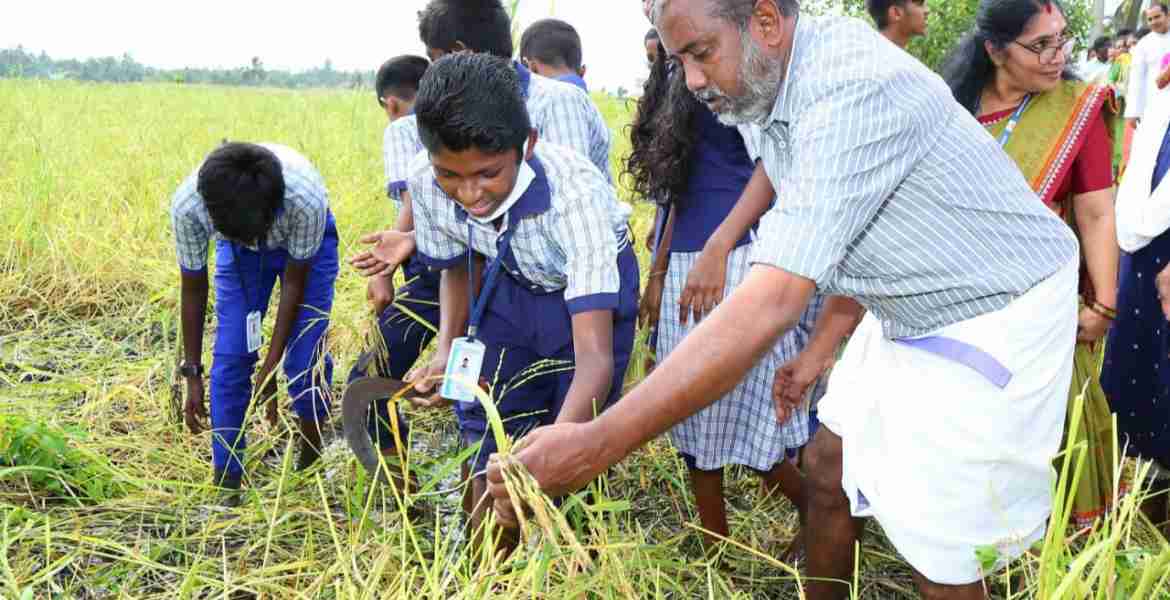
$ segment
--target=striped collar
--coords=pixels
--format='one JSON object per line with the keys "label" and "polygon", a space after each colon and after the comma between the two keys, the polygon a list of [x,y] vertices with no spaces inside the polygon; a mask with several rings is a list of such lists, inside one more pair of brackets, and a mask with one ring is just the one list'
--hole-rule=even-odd
{"label": "striped collar", "polygon": [[785,75],[780,87],[774,106],[764,125],[765,129],[777,122],[784,124],[790,123],[794,115],[795,93],[792,88],[792,74],[798,72],[797,63],[808,58],[806,48],[810,43],[814,33],[812,30],[813,24],[802,18],[798,12],[794,27],[792,45],[788,62],[785,68]]}

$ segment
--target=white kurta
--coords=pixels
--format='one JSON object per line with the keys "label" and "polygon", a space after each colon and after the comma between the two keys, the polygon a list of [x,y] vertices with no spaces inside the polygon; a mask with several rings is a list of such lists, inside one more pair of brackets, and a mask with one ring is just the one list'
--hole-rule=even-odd
{"label": "white kurta", "polygon": [[1122,250],[1132,253],[1138,251],[1170,228],[1170,178],[1166,178],[1156,190],[1149,190],[1164,135],[1170,126],[1170,101],[1152,105],[1143,119],[1143,125],[1136,133],[1132,143],[1130,161],[1117,192],[1115,208],[1118,239]]}
{"label": "white kurta", "polygon": [[1160,91],[1156,84],[1157,77],[1170,63],[1170,33],[1162,34],[1150,32],[1131,51],[1132,61],[1129,76],[1129,86],[1126,95],[1126,107],[1125,118],[1142,118],[1147,109],[1160,102],[1170,102],[1170,85]]}
{"label": "white kurta", "polygon": [[1000,310],[951,325],[936,333],[979,348],[994,357],[1013,374],[1003,389],[966,365],[883,337],[881,325],[871,314],[864,318],[830,377],[828,390],[819,407],[823,425],[842,438],[843,486],[855,516],[875,516],[894,545],[914,568],[936,584],[969,584],[984,576],[975,552],[982,546],[995,546],[1005,561],[1018,556],[1042,536],[1051,506],[1055,473],[1051,463],[1061,442],[1071,378],[1077,319],[1078,261],[1074,261]]}

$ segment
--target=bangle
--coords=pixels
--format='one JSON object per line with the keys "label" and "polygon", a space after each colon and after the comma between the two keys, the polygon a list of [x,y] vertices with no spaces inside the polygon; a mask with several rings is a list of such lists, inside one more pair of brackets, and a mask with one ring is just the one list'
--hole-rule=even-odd
{"label": "bangle", "polygon": [[1108,307],[1098,302],[1094,301],[1089,307],[1090,310],[1110,320],[1115,320],[1117,316],[1117,313],[1115,309]]}
{"label": "bangle", "polygon": [[669,271],[664,270],[663,271],[651,272],[648,276],[648,278],[653,278],[665,276],[668,272]]}

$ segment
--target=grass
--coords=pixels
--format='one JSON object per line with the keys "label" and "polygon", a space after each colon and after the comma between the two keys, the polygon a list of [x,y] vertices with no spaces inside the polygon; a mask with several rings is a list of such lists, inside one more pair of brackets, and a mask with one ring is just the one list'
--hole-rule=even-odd
{"label": "grass", "polygon": [[[173,369],[178,353],[177,276],[167,213],[170,195],[182,177],[221,139],[280,141],[302,150],[323,172],[338,221],[343,256],[355,252],[357,235],[390,222],[392,209],[382,194],[379,140],[383,121],[371,95],[337,91],[300,92],[163,85],[98,85],[0,80],[0,385],[0,597],[9,598],[560,598],[799,598],[793,570],[775,560],[797,528],[795,513],[783,500],[759,497],[753,475],[733,470],[727,480],[734,540],[712,558],[701,553],[684,468],[665,440],[656,441],[615,468],[599,490],[600,503],[564,522],[551,507],[531,525],[525,548],[506,560],[470,554],[459,516],[458,450],[449,414],[410,412],[414,431],[409,459],[420,475],[421,490],[410,498],[411,517],[382,491],[367,496],[368,480],[334,432],[323,462],[308,473],[292,472],[290,423],[271,428],[256,414],[248,419],[250,474],[243,509],[217,509],[208,466],[208,434],[192,437],[180,427]],[[1055,529],[1041,549],[991,581],[998,598],[1167,598],[1170,549],[1135,511],[1137,495],[1129,495],[1107,523],[1092,535]],[[911,574],[873,524],[858,567],[856,598],[913,598]],[[361,278],[346,269],[339,280],[329,343],[344,374],[371,324]],[[629,108],[611,99],[598,99],[616,132],[615,155],[624,151],[622,130]],[[639,240],[644,236],[651,217],[643,205],[634,218]],[[1025,588],[1011,587],[1021,573]]]}

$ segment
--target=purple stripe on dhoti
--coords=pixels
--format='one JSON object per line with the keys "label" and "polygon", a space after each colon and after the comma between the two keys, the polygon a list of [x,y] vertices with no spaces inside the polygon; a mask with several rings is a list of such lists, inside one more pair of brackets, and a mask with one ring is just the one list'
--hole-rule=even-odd
{"label": "purple stripe on dhoti", "polygon": [[999,388],[1005,388],[1012,379],[1012,373],[1002,363],[986,352],[972,345],[952,338],[941,336],[930,336],[919,338],[902,338],[894,340],[898,343],[923,350],[966,366],[978,372]]}

